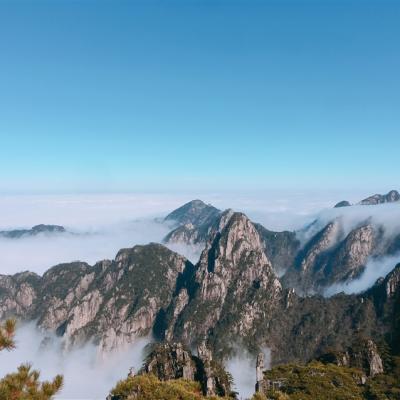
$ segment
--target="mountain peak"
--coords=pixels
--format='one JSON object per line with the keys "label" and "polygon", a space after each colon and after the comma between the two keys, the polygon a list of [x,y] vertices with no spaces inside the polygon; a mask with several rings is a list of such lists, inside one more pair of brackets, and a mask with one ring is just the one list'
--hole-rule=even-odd
{"label": "mountain peak", "polygon": [[173,222],[178,225],[191,224],[197,226],[204,224],[206,221],[220,213],[218,209],[209,204],[204,203],[202,200],[197,199],[189,202],[185,204],[177,209],[173,211],[165,217],[164,221],[169,222]]}
{"label": "mountain peak", "polygon": [[348,201],[344,200],[339,202],[334,206],[334,208],[338,208],[351,206],[351,203]]}
{"label": "mountain peak", "polygon": [[396,202],[400,201],[400,193],[396,190],[392,190],[390,191],[384,195],[380,194],[376,194],[369,197],[365,199],[360,202],[361,205],[375,205],[379,204]]}

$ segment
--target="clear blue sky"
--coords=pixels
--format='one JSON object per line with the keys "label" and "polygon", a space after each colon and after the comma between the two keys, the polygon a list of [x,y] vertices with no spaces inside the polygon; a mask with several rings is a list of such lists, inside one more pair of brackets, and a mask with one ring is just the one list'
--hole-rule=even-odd
{"label": "clear blue sky", "polygon": [[356,1],[210,1],[0,1],[0,192],[39,191],[110,191],[257,188],[361,188],[382,189],[400,186],[400,1]]}

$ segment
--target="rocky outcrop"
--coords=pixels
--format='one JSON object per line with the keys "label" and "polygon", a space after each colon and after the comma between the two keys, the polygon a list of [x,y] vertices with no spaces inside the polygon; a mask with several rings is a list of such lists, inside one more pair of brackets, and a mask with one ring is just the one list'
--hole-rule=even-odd
{"label": "rocky outcrop", "polygon": [[286,287],[295,287],[301,293],[317,293],[334,284],[346,282],[359,277],[364,270],[367,262],[370,257],[376,254],[377,244],[377,238],[379,235],[371,224],[362,225],[352,230],[348,235],[343,238],[340,222],[336,220],[330,223],[310,241],[299,255],[296,261],[295,267],[288,271],[288,275],[284,276],[283,281]]}
{"label": "rocky outcrop", "polygon": [[221,211],[214,207],[206,204],[200,200],[193,200],[169,214],[164,220],[165,223],[173,224],[174,229],[163,238],[164,243],[177,243],[192,244],[205,243],[208,239],[211,227],[219,217]]}
{"label": "rocky outcrop", "polygon": [[395,294],[399,295],[400,289],[400,264],[396,266],[396,268],[384,279],[383,283],[385,287],[386,291],[386,294],[387,298],[391,298],[395,296]]}
{"label": "rocky outcrop", "polygon": [[165,218],[163,222],[173,226],[174,229],[164,238],[164,242],[171,243],[181,242],[184,243],[196,243],[206,240],[207,232],[211,224],[218,218],[220,211],[216,208],[199,200],[194,200],[171,212]]}
{"label": "rocky outcrop", "polygon": [[159,380],[164,381],[177,379],[181,378],[189,380],[194,380],[200,383],[204,395],[209,396],[230,396],[232,392],[231,387],[231,379],[221,364],[213,360],[212,353],[205,343],[201,344],[198,348],[198,354],[196,357],[180,343],[166,343],[155,345],[146,359],[143,367],[139,374],[150,373],[156,376]]}
{"label": "rocky outcrop", "polygon": [[[219,221],[214,227],[213,234],[201,256],[192,280],[192,294],[188,303],[177,319],[173,329],[174,335],[187,342],[196,345],[226,318],[231,317],[230,334],[238,336],[246,335],[252,329],[254,320],[262,318],[278,297],[282,289],[279,281],[275,275],[271,265],[264,252],[260,237],[253,224],[244,214],[232,212],[228,210],[222,214]],[[176,308],[170,314],[176,314]]]}
{"label": "rocky outcrop", "polygon": [[360,205],[374,205],[386,203],[391,203],[400,201],[400,194],[397,190],[393,190],[384,195],[378,194],[373,195],[365,199],[360,202]]}
{"label": "rocky outcrop", "polygon": [[372,339],[355,338],[353,342],[352,346],[341,352],[332,352],[325,354],[319,358],[321,362],[329,363],[333,363],[340,366],[355,368],[363,370],[368,376],[373,377],[384,372],[383,362],[376,345]]}
{"label": "rocky outcrop", "polygon": [[297,238],[295,232],[286,231],[278,232],[271,231],[265,228],[260,224],[254,224],[260,236],[264,250],[268,259],[269,259],[276,273],[280,276],[284,274],[293,264],[300,248],[300,242]]}
{"label": "rocky outcrop", "polygon": [[0,237],[3,237],[13,239],[29,236],[35,236],[41,234],[45,234],[66,233],[66,229],[62,226],[56,225],[49,225],[41,224],[32,227],[31,229],[21,229],[4,231],[0,231]]}
{"label": "rocky outcrop", "polygon": [[158,244],[152,244],[120,250],[113,261],[102,261],[93,266],[83,263],[62,264],[51,269],[41,277],[28,275],[22,280],[21,276],[5,277],[0,278],[0,301],[2,316],[13,315],[25,319],[37,319],[40,327],[54,331],[65,339],[69,345],[91,339],[98,343],[102,350],[107,351],[134,341],[139,337],[150,333],[160,312],[168,307],[175,291],[179,275],[192,266],[185,258]]}
{"label": "rocky outcrop", "polygon": [[154,346],[154,348],[148,356],[140,373],[150,373],[156,375],[161,380],[169,380],[183,378],[183,379],[194,380],[198,376],[196,361],[190,352],[184,348],[184,346],[180,343],[167,343],[165,344],[161,344]]}
{"label": "rocky outcrop", "polygon": [[34,273],[24,272],[12,276],[0,275],[0,321],[16,315],[20,315],[27,319],[31,319],[33,316],[33,310],[36,305],[40,284],[40,277]]}
{"label": "rocky outcrop", "polygon": [[211,219],[213,219],[219,215],[220,212],[221,211],[209,204],[205,204],[202,200],[193,200],[177,209],[172,212],[165,217],[164,222],[170,222],[175,223],[179,225],[192,224],[196,226],[202,225]]}
{"label": "rocky outcrop", "polygon": [[261,393],[263,393],[263,382],[265,365],[264,364],[264,355],[262,352],[258,354],[256,361],[256,380],[255,391]]}

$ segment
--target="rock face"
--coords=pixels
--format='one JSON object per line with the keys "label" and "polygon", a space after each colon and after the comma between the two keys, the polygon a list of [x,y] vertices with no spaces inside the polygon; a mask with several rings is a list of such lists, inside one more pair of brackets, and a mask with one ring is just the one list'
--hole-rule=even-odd
{"label": "rock face", "polygon": [[0,320],[4,319],[8,316],[20,315],[27,319],[33,319],[33,309],[35,308],[37,300],[37,295],[40,285],[40,277],[34,273],[24,272],[12,276],[0,275]]}
{"label": "rock face", "polygon": [[297,254],[300,248],[300,243],[296,236],[295,232],[286,231],[280,232],[275,232],[268,230],[259,224],[254,224],[255,227],[260,236],[264,250],[268,259],[269,259],[276,273],[280,276],[284,274],[290,266],[292,266],[295,260]]}
{"label": "rock face", "polygon": [[396,266],[396,267],[386,278],[383,282],[386,290],[386,294],[387,298],[391,298],[395,296],[396,294],[398,295],[400,291],[400,264]]}
{"label": "rock face", "polygon": [[211,352],[204,343],[198,349],[198,355],[195,356],[180,343],[167,343],[156,345],[148,356],[142,369],[138,374],[149,373],[153,374],[163,381],[177,379],[181,378],[198,381],[202,388],[204,396],[230,396],[232,392],[230,378],[221,364],[214,361]]}
{"label": "rock face", "polygon": [[400,201],[400,194],[397,190],[392,190],[385,195],[377,194],[371,196],[365,199],[360,202],[361,205],[375,205],[379,204],[396,202]]}
{"label": "rock face", "polygon": [[199,200],[194,200],[171,212],[164,220],[164,222],[173,224],[174,228],[164,239],[164,243],[177,243],[194,244],[206,241],[210,227],[218,217],[220,213],[220,210]]}
{"label": "rock face", "polygon": [[114,261],[105,260],[93,266],[83,263],[62,264],[52,268],[44,274],[42,278],[33,275],[6,277],[0,276],[0,319],[12,315],[27,319],[37,319],[40,327],[55,331],[70,344],[91,339],[98,343],[101,349],[107,351],[133,341],[138,337],[146,335],[152,330],[159,313],[169,305],[173,296],[179,275],[184,273],[185,269],[193,267],[185,258],[157,244],[120,250]]}
{"label": "rock face", "polygon": [[0,231],[0,237],[3,237],[13,239],[19,238],[27,236],[35,236],[39,234],[65,233],[66,231],[63,226],[55,225],[47,225],[41,224],[32,227],[31,229],[24,229],[4,231]]}
{"label": "rock face", "polygon": [[161,380],[169,380],[183,378],[183,379],[194,380],[197,375],[197,368],[195,360],[191,353],[185,349],[181,343],[168,343],[157,345],[149,355],[146,360],[141,372],[142,373],[150,373],[156,375]]}
{"label": "rock face", "polygon": [[[264,252],[260,237],[254,226],[244,214],[227,211],[221,215],[212,236],[208,242],[190,282],[186,289],[190,296],[188,303],[178,317],[169,319],[170,323],[175,321],[172,334],[195,346],[225,321],[226,318],[230,319],[229,329],[230,333],[239,336],[249,333],[252,329],[254,320],[262,318],[278,297],[282,289],[279,281],[275,275],[271,265]],[[175,307],[169,310],[169,316],[178,314]]]}
{"label": "rock face", "polygon": [[[374,226],[367,220],[354,228],[349,233],[343,217],[338,217],[320,227],[317,219],[310,227],[302,232],[273,232],[258,224],[253,223],[260,237],[263,251],[277,276],[282,278],[282,283],[285,288],[295,288],[298,293],[302,294],[325,293],[331,285],[347,283],[358,278],[363,273],[366,264],[371,258],[388,255],[396,255],[400,250],[400,235],[393,237],[384,235],[384,227]],[[212,238],[221,230],[219,226],[224,219],[229,219],[233,211],[229,210],[222,213],[218,210],[199,201],[195,200],[169,214],[186,224],[177,227],[165,237],[165,243],[203,244],[205,248]],[[303,238],[301,243],[299,238]]]}
{"label": "rock face", "polygon": [[196,226],[202,225],[211,219],[215,218],[221,212],[216,208],[207,204],[200,200],[194,200],[171,212],[165,218],[165,222],[171,222],[175,223],[179,225],[192,224]]}
{"label": "rock face", "polygon": [[333,363],[340,366],[362,369],[368,376],[373,377],[384,372],[383,363],[376,344],[370,339],[357,338],[353,340],[353,345],[342,352],[328,353],[320,357],[320,361],[327,363]]}
{"label": "rock face", "polygon": [[256,360],[256,380],[255,391],[258,392],[263,393],[263,382],[265,365],[264,364],[264,355],[263,353],[259,353]]}
{"label": "rock face", "polygon": [[377,239],[380,232],[376,232],[372,225],[368,224],[360,226],[352,230],[348,235],[343,237],[342,229],[339,220],[335,220],[327,225],[324,229],[315,235],[306,245],[303,250],[299,252],[294,266],[283,279],[283,281],[286,287],[296,287],[300,292],[311,293],[320,292],[333,284],[346,282],[355,279],[361,275],[369,258],[374,255],[377,248]]}

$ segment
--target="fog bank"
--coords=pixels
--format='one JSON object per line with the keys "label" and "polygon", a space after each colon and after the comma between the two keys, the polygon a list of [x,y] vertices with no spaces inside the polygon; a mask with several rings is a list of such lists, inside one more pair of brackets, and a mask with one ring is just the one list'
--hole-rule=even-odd
{"label": "fog bank", "polygon": [[[44,334],[36,328],[34,323],[29,323],[18,327],[16,336],[17,348],[9,352],[3,351],[1,355],[0,376],[13,372],[23,363],[30,362],[33,367],[41,372],[41,381],[50,380],[57,374],[64,374],[64,387],[56,399],[65,400],[104,400],[109,392],[115,385],[117,381],[126,377],[130,367],[134,367],[136,371],[142,366],[143,350],[149,339],[140,339],[134,344],[119,351],[104,357],[100,357],[97,352],[97,348],[92,344],[86,344],[84,347],[67,352],[63,351],[61,339],[49,333]],[[42,341],[46,338],[47,345],[43,346]]]}

